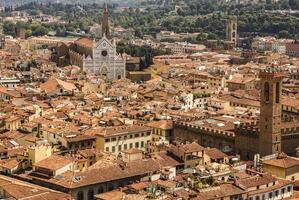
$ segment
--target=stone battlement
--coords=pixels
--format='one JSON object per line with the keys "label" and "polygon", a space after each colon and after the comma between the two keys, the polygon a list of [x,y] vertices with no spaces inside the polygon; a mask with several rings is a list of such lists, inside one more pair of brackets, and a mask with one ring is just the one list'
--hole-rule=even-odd
{"label": "stone battlement", "polygon": [[206,127],[193,124],[192,124],[185,122],[176,122],[175,125],[182,127],[194,129],[202,131],[207,133],[210,134],[216,135],[223,136],[231,138],[232,138],[236,135],[233,132],[220,130],[221,129],[210,128]]}

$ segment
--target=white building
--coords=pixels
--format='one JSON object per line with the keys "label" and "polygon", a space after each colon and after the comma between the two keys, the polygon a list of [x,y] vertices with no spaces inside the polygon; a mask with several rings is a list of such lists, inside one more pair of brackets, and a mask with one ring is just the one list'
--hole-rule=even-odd
{"label": "white building", "polygon": [[98,41],[93,41],[92,56],[93,57],[87,56],[89,57],[83,58],[83,70],[88,73],[93,73],[97,74],[102,75],[108,80],[112,80],[125,78],[125,59],[119,55],[116,51],[116,45],[109,40],[104,36],[103,38]]}

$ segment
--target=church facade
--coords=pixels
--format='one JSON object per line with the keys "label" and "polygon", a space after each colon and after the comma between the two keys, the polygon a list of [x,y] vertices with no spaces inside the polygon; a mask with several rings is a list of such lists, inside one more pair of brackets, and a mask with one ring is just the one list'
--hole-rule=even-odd
{"label": "church facade", "polygon": [[108,80],[112,80],[121,79],[125,77],[125,59],[119,55],[116,51],[116,45],[114,44],[104,35],[99,41],[93,41],[92,50],[92,55],[87,57],[83,56],[82,67],[84,72],[100,75],[104,77]]}
{"label": "church facade", "polygon": [[104,11],[102,21],[102,28],[101,33],[99,39],[81,38],[76,41],[71,46],[69,51],[70,63],[72,65],[76,65],[82,68],[83,71],[89,74],[94,74],[100,76],[104,79],[108,81],[125,78],[125,73],[126,65],[125,58],[118,54],[116,50],[116,45],[113,39],[110,38],[110,30],[108,16],[108,9],[106,4]]}

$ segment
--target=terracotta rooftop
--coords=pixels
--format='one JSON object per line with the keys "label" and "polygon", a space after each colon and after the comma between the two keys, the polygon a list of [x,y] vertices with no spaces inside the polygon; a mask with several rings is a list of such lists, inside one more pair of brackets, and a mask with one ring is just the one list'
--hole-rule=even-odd
{"label": "terracotta rooftop", "polygon": [[195,200],[206,200],[215,199],[219,199],[222,197],[227,197],[235,195],[239,195],[245,193],[242,189],[232,184],[228,183],[224,184],[219,185],[221,186],[211,187],[204,189],[200,190],[198,194],[197,192],[197,197],[193,199]]}
{"label": "terracotta rooftop", "polygon": [[287,157],[271,159],[272,160],[267,160],[263,161],[263,164],[270,165],[286,169],[289,168],[297,166],[298,168],[299,164],[299,158],[296,158],[287,156]]}
{"label": "terracotta rooftop", "polygon": [[216,148],[207,148],[204,150],[205,154],[206,154],[212,159],[221,159],[229,156],[226,155],[226,154]]}
{"label": "terracotta rooftop", "polygon": [[46,82],[42,84],[41,83],[40,89],[46,92],[54,92],[60,88],[60,87],[64,89],[64,90],[71,91],[76,91],[78,90],[76,86],[72,83],[66,82],[55,78],[51,78],[53,79],[50,79]]}
{"label": "terracotta rooftop", "polygon": [[13,197],[13,199],[21,199],[40,200],[45,200],[43,199],[52,200],[70,200],[72,199],[70,195],[55,191],[35,185],[25,182],[0,175],[0,189],[4,191],[5,194],[7,194],[7,197]]}
{"label": "terracotta rooftop", "polygon": [[277,181],[277,179],[271,175],[269,174],[265,174],[261,175],[256,175],[248,178],[242,179],[236,181],[236,184],[246,188],[256,187],[261,185],[265,185]]}
{"label": "terracotta rooftop", "polygon": [[106,136],[123,135],[133,133],[143,132],[150,131],[153,129],[145,126],[132,125],[130,126],[119,126],[103,128],[99,128],[88,130],[93,132],[97,135]]}
{"label": "terracotta rooftop", "polygon": [[93,40],[92,40],[88,38],[81,38],[77,40],[74,42],[74,43],[80,46],[91,48],[92,48],[93,44]]}
{"label": "terracotta rooftop", "polygon": [[153,121],[146,124],[148,126],[154,128],[158,128],[164,130],[171,130],[173,128],[173,124],[172,120],[161,120],[159,121]]}
{"label": "terracotta rooftop", "polygon": [[35,167],[38,167],[52,170],[54,171],[66,166],[67,165],[71,164],[73,161],[69,158],[64,157],[60,156],[53,155],[45,159],[34,164]]}
{"label": "terracotta rooftop", "polygon": [[105,166],[100,166],[97,168],[93,168],[83,172],[74,172],[68,171],[61,175],[64,178],[60,180],[54,178],[50,179],[40,179],[46,182],[50,182],[67,188],[76,188],[94,184],[103,183],[110,181],[117,180],[140,175],[144,175],[150,173],[160,170],[160,166],[157,162],[152,159],[145,160],[138,160],[132,161],[122,165],[115,163],[111,165]]}

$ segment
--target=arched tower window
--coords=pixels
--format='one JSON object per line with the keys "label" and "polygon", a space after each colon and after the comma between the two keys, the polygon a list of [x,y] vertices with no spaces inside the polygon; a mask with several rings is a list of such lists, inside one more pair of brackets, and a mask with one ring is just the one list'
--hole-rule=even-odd
{"label": "arched tower window", "polygon": [[84,199],[84,195],[82,191],[79,191],[77,194],[77,200],[83,200]]}
{"label": "arched tower window", "polygon": [[93,200],[94,198],[94,193],[93,189],[89,189],[88,194],[88,200]]}
{"label": "arched tower window", "polygon": [[280,103],[280,82],[277,82],[276,85],[276,103]]}
{"label": "arched tower window", "polygon": [[269,91],[270,89],[269,84],[270,83],[266,82],[264,84],[264,97],[265,101],[269,101],[270,99],[270,95]]}

